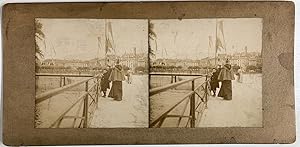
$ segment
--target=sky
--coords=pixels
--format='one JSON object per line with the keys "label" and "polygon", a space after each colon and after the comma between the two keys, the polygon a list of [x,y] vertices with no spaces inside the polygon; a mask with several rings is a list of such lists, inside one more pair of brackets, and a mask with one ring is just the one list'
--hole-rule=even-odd
{"label": "sky", "polygon": [[[262,46],[262,18],[225,18],[223,19],[162,19],[150,20],[154,25],[154,31],[156,35],[157,47],[157,51],[154,41],[150,42],[151,48],[155,49],[156,58],[202,59],[208,56],[214,56],[215,52],[216,26],[216,22],[223,22],[223,28],[226,51],[229,54],[243,51],[246,45],[249,52],[261,52]],[[74,59],[87,60],[99,57],[104,59],[104,47],[105,21],[111,21],[117,56],[126,53],[132,53],[135,47],[138,53],[148,53],[148,20],[144,19],[112,19],[108,20],[102,19],[47,19],[39,18],[38,20],[43,24],[42,30],[45,35],[44,41],[36,40],[42,51],[45,59]],[[212,47],[209,47],[209,35],[212,39]],[[100,46],[99,48],[97,37],[101,37]],[[225,49],[217,52],[220,53],[225,53]],[[219,27],[217,27],[219,32]]]}
{"label": "sky", "polygon": [[[176,19],[168,19],[150,20],[154,25],[153,30],[156,35],[157,49],[154,41],[150,41],[151,48],[155,50],[156,58],[167,58],[190,59],[199,59],[204,58],[208,56],[213,57],[215,54],[216,26],[216,22],[223,21],[223,28],[225,44],[226,51],[222,50],[217,53],[224,53],[231,54],[237,52],[243,52],[246,45],[248,52],[261,52],[262,46],[262,18],[226,18],[222,19],[184,19],[180,20]],[[213,47],[209,47],[209,35],[212,39]],[[220,32],[219,26],[217,32]]]}
{"label": "sky", "polygon": [[[44,59],[74,59],[87,60],[97,58],[104,58],[105,54],[105,50],[104,49],[105,45],[104,41],[105,27],[105,19],[46,19],[40,18],[38,19],[42,24],[42,30],[45,35],[44,41],[36,40],[44,55]],[[148,53],[148,21],[140,19],[112,19],[110,20],[106,20],[111,22],[115,45],[116,47],[116,54],[121,55],[125,53],[133,53],[135,47],[138,53]],[[100,50],[98,44],[98,37],[101,37]]]}

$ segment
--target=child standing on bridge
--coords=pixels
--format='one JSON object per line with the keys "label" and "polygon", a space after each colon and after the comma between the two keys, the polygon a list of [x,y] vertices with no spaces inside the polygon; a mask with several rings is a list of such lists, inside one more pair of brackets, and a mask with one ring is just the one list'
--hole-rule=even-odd
{"label": "child standing on bridge", "polygon": [[211,91],[213,91],[213,96],[216,96],[216,89],[219,88],[218,74],[219,74],[215,68],[213,68],[213,72],[211,78],[210,84],[211,88]]}
{"label": "child standing on bridge", "polygon": [[110,81],[109,83],[109,77],[111,73],[111,70],[108,66],[108,69],[104,69],[104,72],[102,77],[101,78],[101,92],[103,92],[103,97],[107,97],[106,96],[107,89],[111,88],[109,86]]}

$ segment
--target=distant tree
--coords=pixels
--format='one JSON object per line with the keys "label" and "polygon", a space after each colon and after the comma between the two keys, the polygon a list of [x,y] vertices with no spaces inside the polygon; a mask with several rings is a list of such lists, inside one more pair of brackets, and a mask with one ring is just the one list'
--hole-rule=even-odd
{"label": "distant tree", "polygon": [[262,70],[262,64],[257,64],[256,67],[257,65],[257,69]]}
{"label": "distant tree", "polygon": [[134,69],[137,71],[145,71],[146,69],[146,68],[142,66],[139,66]]}
{"label": "distant tree", "polygon": [[200,69],[202,67],[198,66],[189,66],[188,69]]}
{"label": "distant tree", "polygon": [[249,71],[254,70],[254,72],[257,68],[257,67],[253,65],[250,65],[246,67],[246,70]]}
{"label": "distant tree", "polygon": [[36,71],[38,71],[40,67],[39,66],[40,59],[44,56],[40,48],[37,43],[37,39],[41,41],[44,41],[44,37],[45,37],[44,33],[42,32],[42,28],[43,26],[41,22],[37,19],[35,21],[35,40],[36,38],[35,45],[35,61]]}
{"label": "distant tree", "polygon": [[102,70],[104,68],[100,67],[96,67],[92,68],[92,70]]}
{"label": "distant tree", "polygon": [[176,68],[176,66],[172,65],[168,67],[172,69]]}
{"label": "distant tree", "polygon": [[[36,39],[41,40],[39,41],[44,41],[45,36],[43,32],[42,33],[42,28],[43,26],[41,22],[37,19],[35,21],[35,35]],[[35,56],[36,60],[40,60],[40,58],[42,58],[44,56],[40,48],[37,43],[36,41],[35,46],[35,50],[36,54]]]}

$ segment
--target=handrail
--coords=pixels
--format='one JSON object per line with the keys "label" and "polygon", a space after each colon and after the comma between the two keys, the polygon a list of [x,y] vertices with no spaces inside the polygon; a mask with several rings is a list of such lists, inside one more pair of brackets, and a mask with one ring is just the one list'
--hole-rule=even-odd
{"label": "handrail", "polygon": [[[58,118],[59,119],[57,119],[51,124],[50,128],[54,127],[55,125],[56,124],[61,120],[67,117],[65,115],[77,104],[81,101],[85,99],[88,94],[89,96],[89,92],[92,91],[93,87],[94,89],[97,83],[93,85],[87,90],[89,91],[85,91],[82,95],[79,96],[78,100],[74,103],[67,109],[60,114]],[[85,119],[85,117],[81,117],[80,119]],[[71,117],[74,118],[80,118],[78,117]]]}
{"label": "handrail", "polygon": [[[69,89],[84,83],[85,85],[85,89],[84,93],[80,95],[78,99],[69,107],[65,109],[62,113],[60,113],[58,118],[52,123],[51,122],[50,128],[55,127],[59,127],[64,118],[65,119],[69,118],[74,119],[73,124],[72,126],[75,127],[75,123],[76,119],[81,119],[79,126],[80,127],[88,128],[88,118],[93,114],[89,114],[89,108],[91,104],[95,104],[96,109],[97,107],[98,99],[100,87],[99,88],[101,74],[96,75],[96,76],[86,79],[70,84],[69,85],[54,89],[43,93],[36,96],[36,104],[37,104],[50,98]],[[66,116],[67,113],[77,105],[80,101],[83,101],[83,112],[82,116],[78,116],[79,111],[81,106],[80,105],[75,116]],[[89,87],[89,81],[94,79],[97,81]],[[96,93],[96,95],[92,95],[91,93],[94,89]],[[89,96],[92,100],[90,104],[89,105]],[[56,75],[61,76],[61,75],[56,74]],[[82,123],[83,121],[83,125],[82,127]],[[46,76],[48,75],[43,75]],[[53,76],[55,75],[50,75]]]}
{"label": "handrail", "polygon": [[204,76],[207,74],[198,74],[190,73],[192,74],[188,73],[169,73],[159,72],[156,72],[148,74],[150,75],[153,76],[151,75],[162,76]]}
{"label": "handrail", "polygon": [[181,103],[188,98],[190,98],[188,97],[194,93],[194,91],[191,91],[182,97],[184,98],[182,99],[178,102],[175,104],[170,108],[166,111],[164,112],[156,118],[155,118],[153,122],[150,123],[150,127],[152,127],[163,118],[177,106]]}
{"label": "handrail", "polygon": [[[183,84],[188,82],[192,82],[192,86],[191,91],[190,91],[184,95],[181,100],[177,102],[168,109],[159,115],[151,121],[149,126],[152,127],[156,126],[157,127],[161,127],[166,118],[171,117],[179,117],[178,123],[177,124],[177,128],[180,124],[181,120],[181,118],[185,117],[189,119],[188,120],[186,126],[187,128],[188,123],[190,123],[190,127],[194,128],[196,125],[196,112],[198,113],[197,115],[199,119],[199,113],[200,113],[202,117],[203,109],[201,113],[199,110],[198,109],[201,104],[204,104],[205,108],[207,108],[207,100],[208,102],[207,96],[209,95],[207,89],[208,91],[208,88],[209,80],[208,75],[202,75],[201,76],[194,78],[189,79],[182,81],[173,83],[163,86],[156,88],[151,89],[150,92],[150,96],[156,94]],[[169,113],[173,110],[180,104],[184,102],[186,100],[188,100],[181,114],[182,115],[169,115]],[[195,80],[196,80],[203,77],[204,76],[205,76],[205,82],[195,87]],[[190,104],[190,113],[188,116],[184,115],[188,101]],[[198,92],[196,91],[202,87],[204,91],[205,91],[203,96],[200,96]],[[197,103],[195,97],[197,96],[202,100],[197,99]],[[172,77],[175,76],[179,76],[177,75],[171,75]]]}
{"label": "handrail", "polygon": [[60,77],[58,76],[67,77],[92,77],[95,75],[87,74],[59,74],[45,73],[36,73],[35,76],[53,76],[58,77],[56,76]]}
{"label": "handrail", "polygon": [[80,96],[78,97],[80,98],[67,109],[65,111],[59,115],[58,119],[57,119],[50,125],[50,129],[51,128],[62,119],[63,119],[66,114],[77,104],[82,100],[83,100],[88,93],[86,92],[85,92]]}
{"label": "handrail", "polygon": [[178,86],[189,82],[203,77],[204,76],[200,76],[198,77],[197,77],[189,79],[174,83],[168,84],[164,86],[159,87],[150,89],[149,91],[149,95],[151,96],[153,95],[167,90]]}
{"label": "handrail", "polygon": [[93,77],[92,78],[86,79],[76,82],[72,84],[67,85],[65,86],[50,90],[46,92],[40,94],[36,96],[35,103],[37,104],[50,98],[51,97],[56,95],[64,91],[72,88],[88,81],[97,77],[99,77],[99,75]]}

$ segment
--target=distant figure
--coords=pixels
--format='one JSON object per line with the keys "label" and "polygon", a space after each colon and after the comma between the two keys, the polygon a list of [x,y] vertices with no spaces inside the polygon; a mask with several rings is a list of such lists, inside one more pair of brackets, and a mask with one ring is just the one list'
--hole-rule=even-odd
{"label": "distant figure", "polygon": [[103,92],[103,97],[106,97],[107,88],[108,90],[110,87],[109,82],[110,84],[109,78],[111,71],[111,70],[109,67],[108,69],[104,69],[103,73],[104,72],[102,77],[101,78],[101,84],[100,82],[101,86],[101,92]]}
{"label": "distant figure", "polygon": [[111,73],[109,77],[109,80],[112,81],[112,86],[110,92],[108,96],[113,98],[118,101],[121,101],[122,99],[122,81],[126,80],[124,75],[122,66],[119,64],[119,60],[117,60],[117,62],[114,68],[113,68]]}
{"label": "distant figure", "polygon": [[237,71],[237,75],[236,73],[237,77],[237,81],[240,83],[242,83],[242,69],[240,67]]}
{"label": "distant figure", "polygon": [[127,73],[127,80],[128,84],[131,84],[132,82],[132,70],[129,69]]}
{"label": "distant figure", "polygon": [[221,70],[219,75],[218,77],[218,81],[219,79],[222,83],[221,88],[218,94],[218,97],[223,97],[225,101],[226,100],[232,100],[232,81],[230,81],[236,79],[234,78],[234,74],[231,66],[228,59],[227,58],[226,63]]}
{"label": "distant figure", "polygon": [[218,73],[216,69],[214,67],[213,69],[210,83],[211,89],[212,92],[213,90],[213,96],[216,96],[216,88],[219,88]]}
{"label": "distant figure", "polygon": [[71,84],[72,83],[72,79],[68,78],[66,78],[67,82],[67,84]]}

